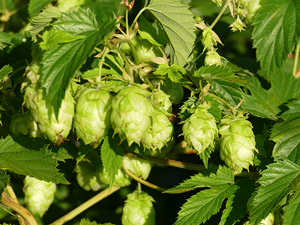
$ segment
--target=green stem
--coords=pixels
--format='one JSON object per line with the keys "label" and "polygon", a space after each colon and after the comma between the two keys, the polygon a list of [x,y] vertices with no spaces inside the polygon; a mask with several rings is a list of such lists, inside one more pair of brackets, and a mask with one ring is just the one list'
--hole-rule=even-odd
{"label": "green stem", "polygon": [[131,50],[134,60],[135,64],[138,65],[140,64],[140,62],[139,58],[137,54],[137,52],[134,46],[130,40],[127,42]]}
{"label": "green stem", "polygon": [[293,70],[293,74],[296,78],[296,75],[298,64],[299,57],[300,47],[300,43],[296,45],[295,53],[294,58]]}
{"label": "green stem", "polygon": [[130,27],[130,32],[133,28],[133,27],[142,13],[149,8],[146,7],[141,10],[139,12],[135,18],[133,22]]}
{"label": "green stem", "polygon": [[220,101],[222,102],[230,108],[234,115],[236,114],[236,112],[235,108],[234,108],[226,101],[218,96],[211,93],[207,93],[207,94],[212,96],[216,98]]}
{"label": "green stem", "polygon": [[101,59],[99,63],[99,73],[98,77],[100,78],[99,81],[101,82],[102,73],[102,69],[105,58],[109,51],[109,50],[106,46],[103,51],[103,53]]}
{"label": "green stem", "polygon": [[114,186],[110,188],[107,188],[90,199],[73,210],[64,216],[49,225],[61,225],[68,221],[69,221],[74,218],[81,213],[95,204],[112,194],[120,189],[120,187],[116,186]]}
{"label": "green stem", "polygon": [[218,15],[210,26],[210,29],[212,29],[216,24],[219,20],[227,8],[230,0],[227,0],[222,9]]}

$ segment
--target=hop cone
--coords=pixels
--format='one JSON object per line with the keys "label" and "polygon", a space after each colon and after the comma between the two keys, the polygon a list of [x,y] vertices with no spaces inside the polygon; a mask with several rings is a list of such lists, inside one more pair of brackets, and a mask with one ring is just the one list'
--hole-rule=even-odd
{"label": "hop cone", "polygon": [[166,115],[163,113],[159,111],[155,110],[151,118],[151,125],[145,133],[143,137],[143,145],[145,148],[154,150],[156,149],[160,150],[172,139],[173,133],[173,126]]}
{"label": "hop cone", "polygon": [[24,188],[23,190],[25,194],[25,202],[28,208],[33,214],[38,214],[41,218],[44,214],[48,209],[52,203],[53,202],[56,189],[56,184],[51,182],[42,181],[32,177],[26,176],[24,180]]}
{"label": "hop cone", "polygon": [[153,103],[155,105],[161,110],[164,111],[171,113],[172,111],[172,103],[169,98],[169,96],[163,91],[158,89],[153,91],[150,97],[150,99]]}
{"label": "hop cone", "polygon": [[130,147],[133,142],[140,144],[142,137],[150,125],[150,117],[153,111],[153,107],[147,98],[149,94],[149,92],[139,87],[135,86],[130,86],[124,88],[120,90],[118,94],[113,98],[112,105],[111,122],[115,133],[118,133],[121,139],[126,139]]}
{"label": "hop cone", "polygon": [[215,118],[208,112],[205,106],[199,106],[195,111],[184,123],[183,128],[182,128],[185,141],[187,142],[188,146],[194,149],[199,155],[204,152],[204,150],[208,148],[209,147],[214,147],[214,140],[217,136],[218,134],[218,130],[216,124]]}
{"label": "hop cone", "polygon": [[[114,185],[118,186],[123,187],[127,186],[131,184],[131,178],[121,169],[119,169],[117,174],[116,175],[114,179],[114,181],[113,185]],[[106,168],[102,167],[98,175],[99,177],[99,179],[103,184],[110,185],[111,179],[109,175],[105,169]]]}
{"label": "hop cone", "polygon": [[18,135],[18,134],[27,135],[35,138],[40,137],[42,136],[38,128],[38,126],[36,122],[33,119],[29,111],[25,112],[25,113],[14,116],[11,121],[10,125],[10,129],[12,133]]}
{"label": "hop cone", "polygon": [[53,106],[45,101],[42,87],[41,89],[34,85],[30,85],[26,87],[24,98],[26,107],[30,110],[33,118],[37,123],[40,130],[50,141],[54,143],[59,144],[67,137],[72,127],[72,123],[74,114],[74,105],[73,98],[69,89],[65,92],[65,96],[62,101],[60,109],[59,108],[58,119],[55,115]]}
{"label": "hop cone", "polygon": [[233,168],[237,172],[242,172],[243,168],[248,169],[250,164],[252,165],[254,157],[254,152],[257,151],[255,147],[255,138],[254,134],[252,130],[252,124],[248,121],[246,117],[240,116],[234,118],[227,116],[221,120],[222,127],[218,130],[221,135],[220,146],[220,155],[221,159],[225,162],[227,166]]}
{"label": "hop cone", "polygon": [[147,179],[150,173],[152,167],[150,163],[149,162],[145,160],[128,157],[125,156],[123,159],[123,167],[128,170],[134,174],[139,177],[141,177],[145,180]]}
{"label": "hop cone", "polygon": [[211,50],[207,52],[206,55],[204,62],[204,63],[206,66],[217,65],[221,65],[221,58],[219,54],[214,50]]}
{"label": "hop cone", "polygon": [[129,194],[128,195],[123,209],[122,222],[123,225],[154,225],[155,223],[155,211],[153,207],[153,204],[154,200],[151,196],[144,192],[142,192],[134,191],[133,193]]}
{"label": "hop cone", "polygon": [[110,126],[110,121],[111,107],[112,97],[110,93],[106,91],[102,90],[90,89],[86,89],[79,97],[76,106],[75,114],[74,125],[76,131],[77,137],[82,139],[85,144],[100,142],[107,133]]}

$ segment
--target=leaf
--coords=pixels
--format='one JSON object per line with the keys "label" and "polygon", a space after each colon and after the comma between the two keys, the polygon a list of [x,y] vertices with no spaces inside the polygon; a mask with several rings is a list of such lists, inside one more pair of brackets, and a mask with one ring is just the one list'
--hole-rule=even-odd
{"label": "leaf", "polygon": [[6,173],[5,171],[1,170],[0,171],[0,193],[2,193],[3,189],[8,185],[9,181],[9,177]]}
{"label": "leaf", "polygon": [[30,18],[32,18],[44,8],[45,6],[55,0],[30,0],[28,8],[28,10]]}
{"label": "leaf", "polygon": [[68,33],[64,31],[52,29],[51,30],[47,30],[44,32],[42,37],[43,41],[39,43],[42,50],[49,50],[52,48],[56,47],[58,44],[67,43],[80,39],[84,38],[84,36],[76,35]]}
{"label": "leaf", "polygon": [[167,193],[174,194],[188,191],[193,190],[197,188],[204,187],[214,187],[221,186],[227,184],[233,184],[234,182],[234,174],[232,170],[227,167],[223,166],[220,166],[217,171],[216,173],[212,173],[207,176],[206,176],[202,173],[193,176],[189,179],[185,181],[173,188],[168,189],[168,190],[164,192]]}
{"label": "leaf", "polygon": [[273,127],[270,139],[277,143],[274,147],[272,156],[275,158],[287,158],[297,147],[300,143],[300,117],[298,117],[298,118],[283,122],[284,123],[278,123]]}
{"label": "leaf", "polygon": [[153,73],[153,74],[160,75],[168,75],[168,78],[172,81],[176,83],[184,82],[182,74],[185,75],[186,73],[186,72],[183,67],[182,67],[178,65],[174,64],[170,66],[166,64],[161,64]]}
{"label": "leaf", "polygon": [[282,160],[268,165],[266,170],[262,171],[262,176],[258,180],[259,186],[254,194],[249,210],[250,216],[250,224],[258,225],[260,221],[266,217],[267,217],[270,212],[273,212],[274,209],[285,196],[298,184],[300,176],[300,167],[288,160]]}
{"label": "leaf", "polygon": [[80,224],[78,225],[114,225],[111,223],[98,224],[97,222],[93,221],[91,222],[90,220],[86,219],[81,219]]}
{"label": "leaf", "polygon": [[261,8],[257,12],[253,23],[254,27],[252,35],[254,42],[254,46],[257,50],[257,58],[260,62],[262,68],[268,75],[282,66],[284,61],[297,43],[300,35],[300,4],[299,0],[265,0],[260,2]]}
{"label": "leaf", "polygon": [[286,121],[288,120],[297,119],[295,118],[299,117],[300,113],[300,100],[294,100],[290,102],[286,105],[288,108],[288,110],[287,110],[283,113],[280,115],[280,118]]}
{"label": "leaf", "polygon": [[195,35],[195,27],[194,25],[195,21],[193,17],[193,13],[189,10],[189,6],[183,4],[178,0],[163,0],[165,1],[157,0],[152,0],[147,8],[156,18],[160,23],[165,31],[168,38],[169,38],[171,46],[174,52],[171,56],[171,64],[175,63],[181,66],[185,65],[192,51],[192,50],[196,36]]}
{"label": "leaf", "polygon": [[54,158],[54,154],[50,152],[41,140],[37,140],[23,136],[8,136],[4,139],[0,139],[0,168],[8,170],[18,174],[31,176],[41,180],[50,181],[56,183],[60,183],[67,184],[68,182],[63,176],[62,174],[58,172],[57,166],[57,162]]}
{"label": "leaf", "polygon": [[217,213],[220,209],[224,200],[229,197],[235,192],[236,186],[225,185],[221,185],[210,189],[201,191],[196,194],[190,198],[184,203],[179,212],[177,220],[174,225],[184,225],[199,224],[203,223],[209,219],[213,215]]}
{"label": "leaf", "polygon": [[3,79],[3,78],[13,72],[13,71],[12,67],[8,65],[4,65],[0,70],[0,83]]}
{"label": "leaf", "polygon": [[104,139],[103,143],[101,147],[101,157],[104,168],[107,172],[110,178],[111,178],[110,185],[112,185],[114,181],[115,176],[117,175],[118,171],[121,167],[123,159],[123,152],[122,147],[117,144],[121,141],[116,138],[114,140],[112,137],[112,133],[110,130],[110,132]]}
{"label": "leaf", "polygon": [[53,105],[57,114],[66,89],[70,80],[74,75],[75,71],[79,69],[86,60],[92,51],[94,47],[98,42],[100,37],[105,34],[99,32],[97,22],[92,12],[88,9],[78,8],[77,10],[69,11],[54,23],[54,29],[67,32],[74,35],[84,36],[84,38],[68,43],[61,44],[45,52],[43,56],[41,71],[40,69],[41,77],[42,87],[46,89],[47,98],[46,100]]}
{"label": "leaf", "polygon": [[90,6],[89,4],[90,9],[95,13],[97,20],[105,23],[107,19],[112,18],[113,18],[114,14],[118,15],[118,8],[121,11],[119,15],[122,15],[122,12],[125,11],[125,6],[120,9],[119,5],[120,7],[121,0],[95,0]]}
{"label": "leaf", "polygon": [[226,80],[234,82],[236,82],[236,81],[238,77],[234,75],[234,74],[230,69],[229,67],[213,65],[211,66],[203,66],[198,69],[198,71],[197,69],[193,75],[193,77],[201,77],[205,80],[209,81],[210,82],[213,80]]}
{"label": "leaf", "polygon": [[289,201],[289,203],[284,209],[284,220],[283,225],[299,225],[300,223],[300,192],[299,189]]}
{"label": "leaf", "polygon": [[247,203],[251,195],[254,191],[255,186],[253,181],[249,179],[241,179],[236,182],[237,189],[228,199],[226,203],[226,207],[223,212],[222,215],[219,225],[233,225],[236,223],[241,221],[247,214]]}

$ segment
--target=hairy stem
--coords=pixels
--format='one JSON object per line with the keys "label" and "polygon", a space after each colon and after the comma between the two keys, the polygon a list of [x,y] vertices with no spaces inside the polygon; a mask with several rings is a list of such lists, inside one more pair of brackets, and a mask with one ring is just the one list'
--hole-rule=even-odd
{"label": "hairy stem", "polygon": [[64,216],[49,225],[61,225],[68,221],[69,221],[87,209],[105,198],[112,194],[120,189],[120,187],[116,186],[111,187],[113,188],[107,188],[93,197],[82,204]]}
{"label": "hairy stem", "polygon": [[210,29],[212,29],[216,24],[219,20],[227,8],[229,3],[229,0],[227,0],[222,9],[218,15],[210,26]]}

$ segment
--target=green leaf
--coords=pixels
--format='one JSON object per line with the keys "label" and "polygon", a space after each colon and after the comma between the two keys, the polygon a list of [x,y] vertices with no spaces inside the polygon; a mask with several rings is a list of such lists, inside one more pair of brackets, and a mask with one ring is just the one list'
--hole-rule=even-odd
{"label": "green leaf", "polygon": [[257,12],[254,21],[254,28],[253,32],[254,46],[257,50],[257,58],[260,62],[262,68],[266,71],[268,75],[283,65],[283,62],[296,44],[298,43],[300,34],[300,7],[299,0],[265,0],[260,2],[261,8]]}
{"label": "green leaf", "polygon": [[153,73],[153,74],[160,75],[168,75],[168,78],[175,83],[179,83],[184,81],[183,78],[182,74],[185,75],[186,73],[185,69],[181,66],[174,64],[170,66],[169,66],[166,64],[161,64]]}
{"label": "green leaf", "polygon": [[174,225],[184,225],[199,224],[203,223],[209,219],[213,215],[217,213],[220,209],[224,200],[229,197],[235,192],[237,187],[235,185],[229,186],[231,185],[221,185],[210,189],[201,191],[196,194],[187,200],[187,202],[182,206],[180,211],[179,211],[177,220]]}
{"label": "green leaf", "polygon": [[286,105],[288,108],[288,110],[287,110],[283,113],[280,115],[280,118],[286,121],[288,120],[297,119],[295,118],[299,117],[300,113],[300,100],[294,100],[290,102]]}
{"label": "green leaf", "polygon": [[54,23],[54,29],[67,32],[74,35],[84,36],[84,38],[67,43],[60,44],[44,53],[42,61],[42,66],[40,72],[42,85],[46,90],[47,98],[46,100],[53,105],[56,113],[57,113],[61,103],[61,100],[64,96],[65,90],[68,85],[70,80],[74,75],[75,71],[79,69],[91,53],[94,47],[98,42],[100,37],[102,37],[98,29],[97,21],[92,13],[89,9],[78,8],[77,10],[69,11]]}
{"label": "green leaf", "polygon": [[232,170],[227,167],[223,166],[220,166],[217,171],[216,173],[212,173],[207,176],[202,173],[193,176],[189,179],[185,181],[173,188],[168,189],[165,193],[169,193],[174,194],[188,191],[203,187],[214,187],[221,186],[227,184],[233,184],[234,182],[234,174]]}
{"label": "green leaf", "polygon": [[268,216],[285,196],[298,184],[300,176],[300,167],[288,160],[283,160],[268,165],[266,170],[262,171],[262,177],[257,180],[260,185],[257,189],[254,195],[249,209],[250,217],[250,224],[257,225],[263,219]]}
{"label": "green leaf", "polygon": [[224,210],[219,225],[233,225],[236,223],[241,221],[247,214],[247,203],[251,195],[254,191],[255,186],[253,181],[249,179],[241,179],[236,182],[237,189],[228,199]]}
{"label": "green leaf", "polygon": [[283,225],[299,225],[300,223],[300,191],[298,190],[289,201],[289,203],[284,209],[284,221]]}
{"label": "green leaf", "polygon": [[34,16],[42,10],[45,6],[55,0],[30,0],[28,8],[28,10],[30,18],[34,17]]}
{"label": "green leaf", "polygon": [[0,171],[0,193],[2,193],[3,189],[8,185],[9,181],[9,177],[6,173],[5,171],[1,170]]}
{"label": "green leaf", "polygon": [[86,219],[81,219],[80,224],[78,225],[114,225],[111,223],[98,224],[97,222],[93,221],[91,222],[90,220]]}
{"label": "green leaf", "polygon": [[195,27],[194,25],[195,21],[193,17],[193,13],[189,10],[189,6],[183,4],[178,0],[163,0],[165,1],[157,0],[152,0],[147,8],[157,19],[161,24],[167,35],[170,41],[171,46],[174,53],[171,56],[171,64],[175,63],[181,66],[185,65],[192,51],[192,50],[196,36],[195,35]]}
{"label": "green leaf", "polygon": [[104,139],[103,143],[101,147],[101,157],[103,165],[108,174],[111,178],[110,185],[112,185],[114,181],[115,176],[117,175],[118,171],[121,167],[123,159],[123,152],[122,147],[117,144],[121,141],[115,136],[115,139],[112,138],[112,133],[110,130],[110,132]]}
{"label": "green leaf", "polygon": [[276,158],[287,158],[293,151],[297,149],[297,147],[300,143],[300,117],[298,117],[298,118],[283,122],[284,123],[278,123],[273,127],[272,132],[270,139],[277,143],[274,147],[273,152],[273,157]]}
{"label": "green leaf", "polygon": [[213,80],[226,80],[236,82],[236,81],[238,77],[234,75],[234,74],[230,69],[229,67],[214,65],[210,66],[203,66],[197,70],[195,72],[192,77],[201,77],[209,82],[210,82]]}
{"label": "green leaf", "polygon": [[119,15],[122,15],[122,12],[125,11],[125,7],[123,7],[120,9],[120,5],[121,0],[95,0],[90,6],[89,4],[90,9],[95,13],[97,20],[97,21],[101,21],[106,22],[107,19],[112,18],[113,18],[114,14],[118,15],[118,10],[121,9],[119,10],[121,11]]}
{"label": "green leaf", "polygon": [[30,138],[23,136],[8,136],[4,139],[0,139],[0,168],[8,170],[18,174],[31,176],[41,180],[50,181],[56,183],[62,183],[67,184],[68,182],[60,172],[59,174],[57,167],[58,163],[54,158],[54,153],[51,153],[43,143],[42,141]]}
{"label": "green leaf", "polygon": [[3,78],[13,72],[13,71],[12,67],[8,65],[4,65],[0,70],[0,83],[3,79]]}
{"label": "green leaf", "polygon": [[44,32],[42,37],[43,41],[39,43],[42,50],[49,50],[57,46],[58,44],[67,43],[80,39],[84,38],[84,36],[76,35],[68,33],[64,31],[60,30],[50,29],[52,30],[47,30]]}

